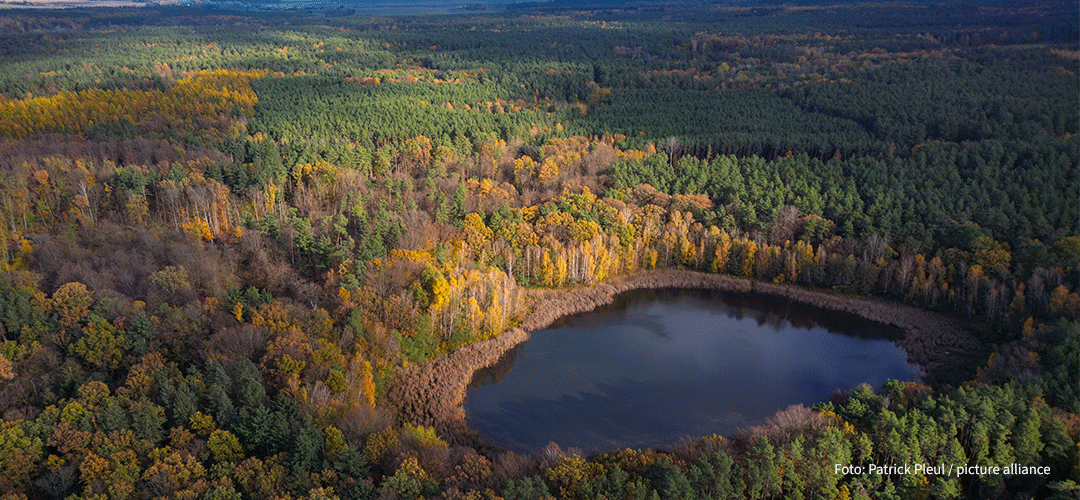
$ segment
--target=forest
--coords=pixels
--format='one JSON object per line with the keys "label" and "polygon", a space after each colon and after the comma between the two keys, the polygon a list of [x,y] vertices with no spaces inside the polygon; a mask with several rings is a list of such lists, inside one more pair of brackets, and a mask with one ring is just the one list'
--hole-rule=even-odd
{"label": "forest", "polygon": [[[419,499],[727,499],[1076,498],[1080,493],[1080,21],[1074,1],[806,2],[585,2],[516,4],[500,12],[392,17],[334,12],[240,12],[194,7],[0,11],[0,498]],[[853,389],[810,407],[794,406],[731,436],[694,436],[658,449],[588,452],[551,445],[533,454],[514,453],[441,421],[408,421],[389,395],[410,370],[522,326],[540,296],[661,269],[689,270],[916,307],[963,321],[988,354],[958,365],[952,376]],[[1048,474],[879,474],[837,472],[835,464],[1037,466]]]}

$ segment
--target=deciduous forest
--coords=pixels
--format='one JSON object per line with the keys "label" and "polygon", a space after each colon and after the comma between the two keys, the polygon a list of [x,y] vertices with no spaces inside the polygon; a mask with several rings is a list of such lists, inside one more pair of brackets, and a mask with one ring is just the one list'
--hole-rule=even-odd
{"label": "deciduous forest", "polygon": [[[455,499],[1076,498],[1080,491],[1080,26],[1075,1],[944,0],[939,2],[520,4],[496,13],[390,17],[334,11],[239,12],[198,8],[0,10],[0,498]],[[732,436],[696,436],[657,450],[612,450],[596,455],[552,445],[532,455],[507,451],[438,421],[409,421],[388,395],[410,369],[521,326],[538,297],[655,269],[686,269],[915,306],[963,320],[986,352],[945,377],[852,390],[809,408],[795,406]],[[1043,475],[838,474],[834,464],[1017,464],[1050,468]]]}

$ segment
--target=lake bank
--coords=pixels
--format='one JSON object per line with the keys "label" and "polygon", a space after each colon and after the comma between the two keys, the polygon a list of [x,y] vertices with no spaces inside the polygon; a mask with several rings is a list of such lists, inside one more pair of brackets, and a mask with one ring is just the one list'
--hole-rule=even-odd
{"label": "lake bank", "polygon": [[657,270],[616,278],[600,284],[564,290],[537,290],[530,292],[536,301],[520,326],[507,331],[495,338],[473,344],[452,353],[442,355],[421,366],[413,366],[404,370],[387,395],[398,407],[403,419],[417,424],[432,425],[452,440],[473,440],[465,424],[464,397],[474,372],[497,362],[505,352],[528,339],[530,332],[545,328],[564,316],[590,311],[612,302],[615,296],[623,292],[645,288],[673,288],[717,290],[778,296],[825,309],[847,312],[863,318],[902,329],[905,335],[896,342],[907,352],[910,361],[925,368],[924,382],[934,386],[957,383],[970,377],[972,366],[984,352],[984,347],[972,336],[963,322],[946,315],[877,299],[844,296],[826,291],[802,289],[796,286],[757,282],[741,278],[681,270]]}

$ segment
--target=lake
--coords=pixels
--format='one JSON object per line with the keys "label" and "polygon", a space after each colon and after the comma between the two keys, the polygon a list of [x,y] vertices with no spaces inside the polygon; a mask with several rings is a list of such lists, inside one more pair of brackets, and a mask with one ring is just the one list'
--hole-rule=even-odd
{"label": "lake", "polygon": [[702,290],[665,289],[632,291],[617,296],[612,304],[590,312],[566,317],[545,330],[533,332],[530,340],[507,352],[495,365],[475,372],[465,402],[468,425],[486,439],[520,452],[535,452],[550,442],[587,451],[668,446],[684,436],[729,435],[736,429],[754,424],[792,404],[811,405],[864,383],[878,387],[888,380],[915,381],[921,371],[893,341],[903,334],[895,327],[773,296]]}

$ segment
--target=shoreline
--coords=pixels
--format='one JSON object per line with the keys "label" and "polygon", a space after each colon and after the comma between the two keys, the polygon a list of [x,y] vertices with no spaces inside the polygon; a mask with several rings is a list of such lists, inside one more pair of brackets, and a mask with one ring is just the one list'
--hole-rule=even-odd
{"label": "shoreline", "polygon": [[722,275],[675,269],[662,269],[617,277],[602,283],[563,290],[534,290],[529,292],[537,301],[519,326],[508,330],[494,338],[471,344],[451,353],[443,354],[424,364],[404,369],[386,395],[396,404],[401,418],[414,424],[435,426],[439,433],[453,440],[464,438],[475,444],[465,422],[464,400],[474,372],[495,363],[510,349],[528,340],[530,332],[544,329],[562,317],[589,311],[611,303],[616,295],[630,290],[672,288],[716,290],[771,295],[830,310],[850,313],[866,319],[900,328],[905,334],[895,342],[908,354],[909,361],[924,368],[923,382],[934,387],[959,383],[971,376],[964,371],[984,351],[984,347],[970,332],[965,323],[950,316],[880,299],[842,296],[827,291],[806,289],[793,285],[781,285]]}

